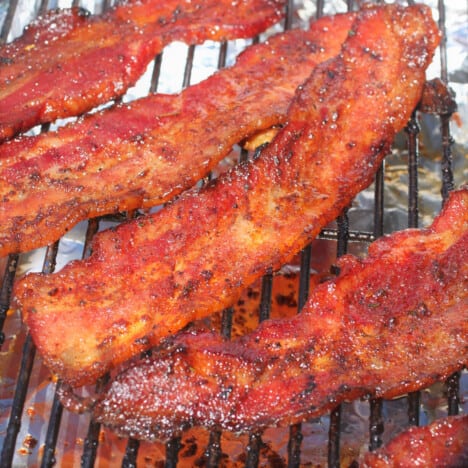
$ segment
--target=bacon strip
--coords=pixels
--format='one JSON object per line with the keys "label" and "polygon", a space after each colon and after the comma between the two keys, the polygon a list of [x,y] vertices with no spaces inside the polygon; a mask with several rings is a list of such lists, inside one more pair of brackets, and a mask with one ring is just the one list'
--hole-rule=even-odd
{"label": "bacon strip", "polygon": [[370,247],[368,257],[361,261],[349,255],[340,259],[341,275],[316,287],[301,314],[291,318],[265,321],[252,333],[230,343],[214,332],[187,332],[171,338],[148,357],[131,363],[110,385],[92,409],[96,420],[110,426],[120,434],[143,439],[166,438],[191,425],[215,426],[234,431],[249,431],[279,424],[291,424],[321,415],[343,401],[368,396],[389,398],[422,388],[445,378],[468,363],[468,188],[452,195],[447,206],[429,229],[402,231],[377,241]]}
{"label": "bacon strip", "polygon": [[92,16],[82,9],[69,9],[51,12],[29,26],[21,37],[0,49],[0,141],[40,123],[50,122],[58,118],[79,115],[102,103],[122,95],[145,70],[149,62],[170,42],[178,40],[191,44],[196,44],[208,40],[225,40],[243,37],[253,37],[282,18],[285,2],[281,0],[240,0],[233,6],[231,1],[196,0],[140,0],[113,7],[103,14]]}
{"label": "bacon strip", "polygon": [[468,466],[468,415],[448,417],[438,420],[427,426],[411,428],[397,436],[384,447],[372,453],[366,454],[360,467],[364,468],[402,468],[411,466],[432,467],[445,467],[460,468]]}
{"label": "bacon strip", "polygon": [[271,38],[267,43],[251,46],[238,58],[235,66],[220,71],[199,84],[190,87],[177,95],[154,95],[95,114],[67,127],[35,137],[23,137],[0,146],[0,256],[49,244],[56,240],[78,221],[111,212],[129,210],[165,202],[200,179],[242,139],[260,130],[283,123],[296,88],[308,77],[315,65],[337,54],[348,33],[354,13],[323,18],[312,23],[309,31],[290,31]]}
{"label": "bacon strip", "polygon": [[14,294],[16,307],[20,308],[34,341],[48,366],[66,381],[76,385],[91,381],[112,367],[184,327],[188,322],[212,313],[234,302],[244,288],[270,268],[278,269],[334,219],[359,191],[370,184],[397,131],[404,126],[420,97],[426,68],[438,43],[439,35],[428,8],[423,6],[402,7],[390,5],[366,9],[361,12],[339,56],[318,66],[297,95],[288,113],[288,123],[257,160],[236,167],[203,189],[186,192],[174,203],[157,213],[100,234],[95,238],[92,255],[87,260],[73,262],[54,275],[30,274],[15,284]]}

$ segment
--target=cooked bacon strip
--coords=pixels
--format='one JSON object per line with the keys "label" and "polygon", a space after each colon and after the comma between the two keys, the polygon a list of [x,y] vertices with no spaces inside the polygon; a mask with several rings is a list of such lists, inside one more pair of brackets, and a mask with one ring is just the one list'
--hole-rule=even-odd
{"label": "cooked bacon strip", "polygon": [[58,118],[78,115],[121,95],[141,76],[150,61],[170,42],[178,40],[191,44],[200,43],[207,40],[224,40],[242,37],[253,37],[279,20],[283,14],[285,0],[239,0],[234,6],[231,1],[208,0],[140,0],[113,7],[101,15],[89,15],[85,10],[77,8],[51,12],[31,24],[20,38],[0,49],[0,141],[40,123],[50,122]]}
{"label": "cooked bacon strip", "polygon": [[366,9],[361,12],[339,56],[317,67],[295,98],[288,114],[288,123],[256,161],[237,166],[203,189],[186,192],[172,204],[159,212],[101,233],[95,238],[92,255],[87,260],[73,262],[54,275],[31,274],[16,283],[14,295],[35,343],[48,366],[62,378],[75,385],[91,381],[108,369],[156,343],[162,338],[179,330],[192,320],[208,315],[234,302],[243,289],[270,268],[276,269],[286,262],[342,211],[359,191],[370,184],[397,131],[404,126],[420,97],[425,71],[440,37],[428,8],[423,6],[402,7],[391,5]]}
{"label": "cooked bacon strip", "polygon": [[296,89],[310,74],[315,65],[337,54],[348,33],[354,14],[345,14],[321,19],[312,23],[309,31],[292,31],[272,37],[267,43],[251,46],[238,58],[235,66],[220,71],[199,84],[188,88],[177,95],[154,95],[88,117],[75,124],[35,137],[23,137],[0,146],[0,256],[49,244],[57,239],[78,221],[111,212],[128,210],[165,202],[200,179],[242,139],[258,131],[285,122],[288,107]]}
{"label": "cooked bacon strip", "polygon": [[190,425],[218,426],[224,429],[239,431],[255,430],[281,423],[290,424],[323,414],[344,400],[352,400],[363,396],[392,397],[422,388],[449,375],[468,363],[468,203],[468,188],[452,195],[446,208],[429,229],[402,231],[376,241],[370,248],[368,257],[361,261],[351,255],[340,259],[341,275],[316,287],[301,314],[291,318],[265,321],[252,333],[230,343],[214,332],[186,332],[170,338],[149,357],[132,363],[110,385],[94,406],[93,413],[96,420],[110,426],[120,434],[143,439],[166,438]]}
{"label": "cooked bacon strip", "polygon": [[468,466],[468,415],[448,417],[438,420],[427,426],[419,427],[412,427],[397,436],[384,447],[373,452],[365,455],[363,462],[359,466],[363,468],[401,468],[418,466],[429,468],[443,467],[462,468]]}

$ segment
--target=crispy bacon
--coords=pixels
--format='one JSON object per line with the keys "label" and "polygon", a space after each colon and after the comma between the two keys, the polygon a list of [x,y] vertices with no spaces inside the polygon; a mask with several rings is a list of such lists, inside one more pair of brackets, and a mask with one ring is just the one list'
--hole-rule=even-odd
{"label": "crispy bacon", "polygon": [[214,0],[140,0],[113,7],[101,15],[89,15],[85,10],[77,8],[51,12],[29,26],[21,37],[0,49],[0,141],[37,124],[53,121],[58,118],[79,115],[98,105],[123,94],[145,70],[149,62],[170,42],[178,40],[191,44],[200,43],[207,40],[224,40],[242,37],[253,37],[279,20],[283,14],[284,0],[242,0],[235,2]]}
{"label": "crispy bacon", "polygon": [[427,426],[419,427],[412,427],[398,435],[384,447],[374,452],[366,454],[363,461],[359,466],[363,468],[401,468],[418,466],[425,467],[441,467],[462,468],[468,466],[468,415],[443,418],[436,421]]}
{"label": "crispy bacon", "polygon": [[421,100],[418,107],[422,112],[440,115],[450,115],[457,111],[457,105],[454,92],[439,78],[435,78],[426,82],[423,91]]}
{"label": "crispy bacon", "polygon": [[272,37],[267,43],[251,46],[238,58],[235,66],[220,71],[199,84],[190,87],[177,95],[154,95],[95,114],[67,127],[35,137],[22,137],[0,146],[0,256],[49,244],[57,239],[74,224],[80,220],[111,212],[129,210],[165,202],[200,179],[242,139],[260,130],[283,123],[295,90],[310,74],[315,65],[337,54],[350,29],[354,13],[323,18],[312,23],[309,31],[292,31]]}
{"label": "crispy bacon", "polygon": [[180,329],[194,319],[208,315],[234,302],[244,288],[270,268],[277,269],[320,232],[321,228],[337,216],[359,191],[370,184],[397,131],[404,126],[420,97],[426,68],[438,43],[439,34],[427,7],[413,6],[406,9],[395,4],[361,11],[339,55],[317,67],[295,98],[288,112],[288,123],[257,160],[237,166],[201,190],[187,191],[172,204],[159,212],[101,233],[95,238],[92,255],[87,260],[73,262],[54,275],[30,274],[18,282],[14,290],[15,304],[22,312],[34,341],[48,366],[62,378],[75,385],[91,381],[109,369]]}
{"label": "crispy bacon", "polygon": [[213,332],[186,332],[170,338],[149,357],[133,362],[116,378],[94,406],[93,413],[96,420],[110,426],[120,434],[143,439],[166,438],[191,425],[216,426],[233,431],[249,431],[279,424],[291,424],[321,415],[343,401],[369,396],[390,398],[419,389],[444,378],[468,363],[468,203],[468,188],[453,194],[443,212],[428,229],[402,231],[376,241],[370,248],[368,257],[362,261],[349,255],[340,259],[341,275],[316,287],[301,313],[293,318],[263,321],[254,332],[230,342]]}

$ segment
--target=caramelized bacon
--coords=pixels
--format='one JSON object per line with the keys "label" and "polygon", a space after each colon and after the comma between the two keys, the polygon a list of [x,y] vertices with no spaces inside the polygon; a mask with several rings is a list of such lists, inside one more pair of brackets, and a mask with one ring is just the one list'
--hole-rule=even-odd
{"label": "caramelized bacon", "polygon": [[290,424],[323,414],[344,400],[352,400],[363,396],[392,397],[419,389],[444,378],[468,363],[468,194],[468,188],[452,195],[444,211],[428,229],[402,231],[376,241],[370,248],[368,257],[363,261],[349,255],[340,259],[341,275],[316,287],[301,313],[293,318],[263,321],[254,332],[231,342],[212,332],[186,332],[170,338],[149,357],[133,362],[116,378],[94,406],[93,413],[96,420],[110,426],[120,434],[143,439],[165,438],[191,425],[217,426],[233,431],[250,431],[281,423]]}
{"label": "caramelized bacon", "polygon": [[283,14],[284,0],[239,0],[233,5],[231,1],[196,0],[139,0],[113,7],[101,15],[90,15],[83,9],[72,9],[50,12],[44,17],[32,23],[21,37],[0,49],[0,141],[38,124],[52,121],[58,118],[79,115],[98,105],[123,94],[145,70],[148,64],[168,43],[177,40],[192,44],[200,43],[207,40],[224,40],[242,37],[253,37],[279,20]]}
{"label": "caramelized bacon", "polygon": [[441,467],[462,468],[468,466],[468,415],[448,417],[438,420],[427,426],[419,427],[412,427],[397,436],[384,447],[374,452],[366,454],[363,461],[359,466],[363,468],[402,468],[415,466],[428,467]]}
{"label": "caramelized bacon", "polygon": [[200,179],[241,140],[253,133],[284,122],[295,90],[310,74],[315,65],[337,54],[348,33],[354,13],[323,18],[312,23],[309,31],[292,31],[272,37],[267,43],[251,46],[239,56],[234,66],[220,71],[199,84],[188,88],[177,95],[154,95],[89,116],[75,124],[35,137],[22,137],[0,146],[0,256],[49,244],[80,220],[116,211],[123,211],[165,202]]}
{"label": "caramelized bacon", "polygon": [[403,127],[420,98],[425,72],[440,37],[427,7],[389,5],[361,10],[339,55],[317,67],[296,96],[288,112],[288,123],[256,160],[237,166],[203,189],[186,192],[173,203],[159,212],[101,233],[95,238],[92,255],[86,260],[73,262],[54,275],[30,274],[15,284],[15,301],[45,362],[63,379],[75,385],[91,381],[109,369],[184,327],[188,322],[221,309],[235,301],[243,289],[270,268],[277,269],[313,238],[348,205],[356,194],[371,183],[374,174],[391,145],[395,133]]}
{"label": "caramelized bacon", "polygon": [[431,113],[439,115],[450,115],[457,111],[457,106],[454,93],[439,77],[426,82],[423,91],[421,100],[418,107],[423,113]]}

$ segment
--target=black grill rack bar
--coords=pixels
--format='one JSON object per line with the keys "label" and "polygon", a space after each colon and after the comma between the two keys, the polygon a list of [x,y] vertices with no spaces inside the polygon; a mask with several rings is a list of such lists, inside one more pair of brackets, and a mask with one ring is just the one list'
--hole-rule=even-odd
{"label": "black grill rack bar", "polygon": [[[346,253],[350,242],[370,243],[383,234],[384,209],[385,163],[375,176],[374,189],[374,219],[372,232],[363,232],[350,229],[346,211],[337,220],[337,228],[325,228],[318,238],[336,241],[336,257]],[[0,466],[10,466],[13,460],[32,369],[35,358],[35,347],[28,334],[24,342],[20,366],[7,429],[1,452]],[[419,155],[418,138],[420,130],[416,113],[406,126],[409,182],[408,195],[408,227],[417,227],[419,218],[418,197],[418,171]],[[56,394],[62,383],[58,380],[48,423],[41,463],[42,468],[52,466],[57,462],[55,458],[56,446],[62,420],[63,409]],[[441,171],[441,197],[444,201],[454,186],[452,163],[452,139],[449,126],[450,114],[442,114],[440,118],[443,159]],[[0,272],[0,345],[3,344],[3,329],[6,319],[19,255],[10,255],[5,263],[4,272]],[[328,467],[340,467],[341,405],[330,413],[328,445]],[[373,450],[381,445],[384,431],[383,404],[382,399],[370,399],[369,448]],[[310,244],[301,252],[298,300],[298,311],[302,308],[308,296],[311,259],[315,255]],[[100,426],[91,420],[80,463],[85,467],[93,467],[96,461],[99,440]],[[290,427],[287,467],[299,467],[301,462],[301,443],[303,439],[301,423]],[[220,463],[222,452],[220,430],[212,429],[205,452],[205,467],[216,467]],[[246,450],[245,467],[258,467],[263,443],[261,433],[251,433]],[[438,0],[439,27],[443,34],[443,38],[440,49],[441,77],[444,82],[448,83],[445,29],[445,6],[443,0]],[[456,373],[447,380],[448,415],[458,414],[460,399],[459,391],[460,373]],[[261,302],[259,313],[260,320],[268,319],[270,313],[273,273],[269,272],[263,279]],[[182,440],[177,436],[166,444],[166,467],[177,467]],[[138,440],[128,439],[122,463],[123,467],[136,467],[140,444]],[[0,43],[7,40],[18,6],[18,0],[11,0],[0,33]],[[410,424],[419,424],[420,395],[416,392],[408,396],[408,419]],[[42,272],[49,273],[54,271],[58,248],[58,241],[47,248]],[[155,59],[149,92],[157,92],[163,56],[162,52]],[[183,80],[183,87],[190,86],[195,47],[189,46]],[[83,257],[89,256],[90,241],[99,228],[99,219],[89,220]],[[233,308],[224,310],[220,332],[230,338],[232,324]],[[283,29],[292,27],[295,2],[289,0]],[[218,68],[225,67],[228,44],[222,43],[219,52]],[[324,15],[325,0],[316,0],[316,17]],[[37,11],[38,15],[44,13],[49,7],[47,0],[42,0]],[[111,6],[112,1],[104,0],[100,5],[103,11]],[[347,10],[356,9],[354,0],[346,0]],[[248,153],[241,150],[240,159],[246,159]],[[80,0],[73,0],[72,6],[80,6]],[[258,42],[260,38],[255,38],[252,42]],[[105,383],[104,377],[98,385]],[[129,213],[130,218],[137,213]]]}
{"label": "black grill rack bar", "polygon": [[9,307],[12,290],[12,287],[15,276],[19,255],[13,254],[8,257],[6,262],[5,267],[3,274],[3,280],[1,285],[0,294],[0,346],[3,345],[4,339],[5,339],[3,329]]}

